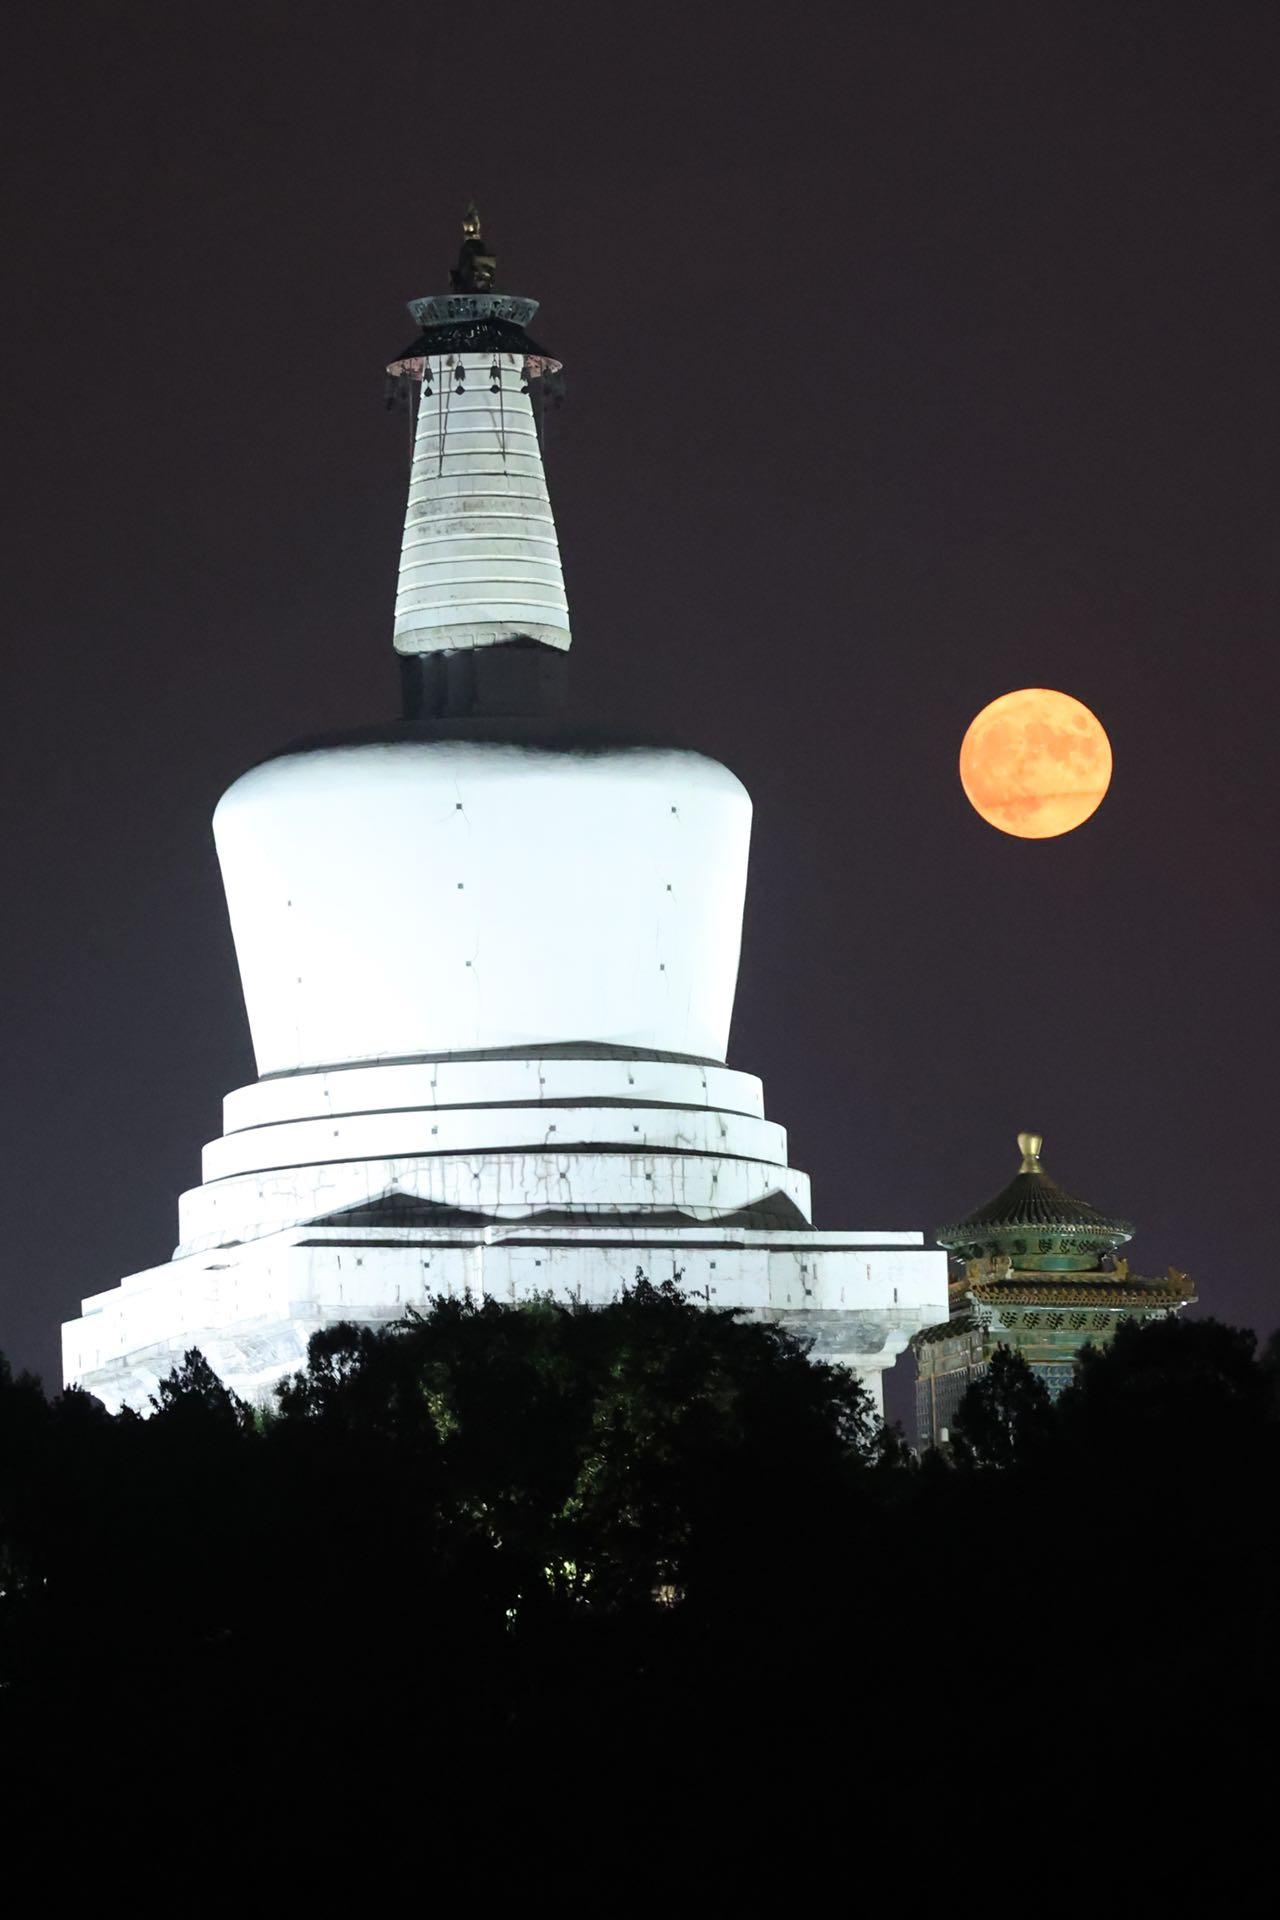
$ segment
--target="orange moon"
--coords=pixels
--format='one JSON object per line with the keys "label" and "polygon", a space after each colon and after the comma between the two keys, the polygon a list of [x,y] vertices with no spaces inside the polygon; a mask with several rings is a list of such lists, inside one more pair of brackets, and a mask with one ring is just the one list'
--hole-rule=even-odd
{"label": "orange moon", "polygon": [[960,750],[960,777],[967,798],[983,819],[1004,833],[1027,838],[1055,837],[1078,827],[1096,811],[1108,789],[1112,772],[1112,755],[1107,733],[1091,710],[1068,694],[1041,688],[1027,688],[1005,694],[980,711],[967,730]]}

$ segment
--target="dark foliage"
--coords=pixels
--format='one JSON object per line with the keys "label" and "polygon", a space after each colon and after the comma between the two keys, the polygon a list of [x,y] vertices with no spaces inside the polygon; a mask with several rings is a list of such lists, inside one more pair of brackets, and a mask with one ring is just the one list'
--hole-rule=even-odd
{"label": "dark foliage", "polygon": [[226,1752],[269,1750],[277,1792],[366,1763],[407,1766],[420,1791],[434,1761],[484,1754],[539,1768],[556,1756],[707,1754],[707,1765],[813,1748],[833,1733],[832,1702],[856,1699],[882,1756],[947,1768],[959,1738],[972,1755],[983,1691],[1015,1674],[1054,1697],[1056,1743],[1122,1678],[1129,1710],[1149,1732],[1170,1709],[1269,1694],[1276,1626],[1277,1351],[1255,1358],[1252,1336],[1210,1322],[1158,1324],[1083,1356],[1076,1384],[1054,1408],[1017,1356],[1001,1354],[956,1418],[956,1463],[914,1459],[878,1426],[863,1390],[779,1331],[689,1306],[674,1290],[641,1286],[603,1310],[445,1302],[390,1329],[328,1328],[269,1414],[253,1414],[193,1351],[155,1395],[152,1417],[113,1416],[76,1391],[46,1401],[37,1383],[0,1369],[0,1734],[11,1742],[65,1724],[155,1729],[174,1767],[200,1773]]}
{"label": "dark foliage", "polygon": [[969,1387],[957,1409],[952,1435],[952,1455],[958,1467],[1008,1468],[1028,1461],[1047,1441],[1054,1422],[1049,1391],[1018,1351],[998,1346],[984,1375]]}

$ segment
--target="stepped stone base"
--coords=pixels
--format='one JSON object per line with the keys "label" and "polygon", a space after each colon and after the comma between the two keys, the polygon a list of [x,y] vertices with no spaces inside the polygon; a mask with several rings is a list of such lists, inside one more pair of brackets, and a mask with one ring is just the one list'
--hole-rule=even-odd
{"label": "stepped stone base", "polygon": [[305,1364],[307,1341],[319,1327],[344,1320],[373,1325],[390,1322],[442,1295],[518,1301],[542,1296],[597,1304],[614,1299],[640,1275],[656,1283],[673,1279],[689,1297],[714,1307],[734,1307],[812,1340],[813,1357],[852,1366],[880,1401],[880,1374],[902,1352],[913,1334],[937,1319],[937,1290],[946,1283],[943,1257],[921,1247],[919,1237],[685,1228],[569,1228],[522,1224],[487,1228],[321,1227],[289,1230],[246,1246],[183,1258],[127,1278],[120,1286],[83,1301],[83,1317],[64,1328],[65,1375],[115,1409],[127,1405],[146,1411],[149,1396],[190,1346],[199,1347],[229,1387],[249,1399],[267,1402],[277,1381]]}
{"label": "stepped stone base", "polygon": [[205,1150],[206,1183],[181,1199],[183,1242],[173,1260],[83,1301],[82,1317],[64,1327],[64,1375],[113,1407],[147,1408],[151,1393],[190,1347],[199,1347],[227,1384],[246,1398],[267,1402],[278,1381],[304,1364],[310,1334],[337,1321],[382,1325],[443,1297],[610,1302],[638,1278],[675,1282],[691,1299],[779,1323],[811,1341],[815,1357],[852,1367],[880,1400],[880,1376],[917,1332],[946,1315],[947,1260],[914,1233],[821,1232],[808,1223],[808,1178],[785,1165],[785,1133],[764,1119],[759,1081],[719,1065],[624,1053],[385,1064],[266,1080],[227,1096],[225,1134]]}

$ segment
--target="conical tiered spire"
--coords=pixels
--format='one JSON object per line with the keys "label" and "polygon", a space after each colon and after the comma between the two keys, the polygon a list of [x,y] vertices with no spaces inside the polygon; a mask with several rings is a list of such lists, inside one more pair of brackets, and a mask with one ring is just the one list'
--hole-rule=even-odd
{"label": "conical tiered spire", "polygon": [[567,650],[571,636],[559,551],[530,396],[530,384],[559,369],[531,341],[524,329],[538,303],[492,292],[497,265],[484,240],[474,203],[467,212],[458,264],[451,273],[452,293],[410,303],[423,334],[388,370],[416,384],[417,425],[396,603],[394,643],[402,656],[457,651],[524,642]]}

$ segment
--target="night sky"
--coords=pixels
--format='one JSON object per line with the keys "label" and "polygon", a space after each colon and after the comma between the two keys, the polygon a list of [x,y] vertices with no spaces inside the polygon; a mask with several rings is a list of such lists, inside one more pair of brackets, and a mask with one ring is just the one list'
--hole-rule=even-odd
{"label": "night sky", "polygon": [[[1043,1130],[1048,1170],[1075,1192],[1137,1221],[1133,1267],[1190,1270],[1206,1311],[1268,1331],[1277,1322],[1275,1056],[1278,602],[1277,9],[1271,4],[910,4],[720,8],[91,3],[22,8],[8,28],[1,174],[8,268],[3,357],[3,1207],[0,1348],[57,1382],[57,1330],[83,1296],[166,1257],[224,1093],[255,1073],[208,822],[221,790],[252,762],[302,735],[390,715],[398,701],[390,622],[407,476],[406,421],[383,410],[383,364],[414,335],[403,302],[445,288],[467,196],[477,196],[504,288],[542,301],[534,335],[567,363],[568,403],[553,423],[548,468],[573,616],[575,702],[594,716],[706,748],[743,777],[757,808],[732,1065],[759,1073],[826,1227],[930,1228],[988,1198],[1016,1171],[1016,1130]],[[962,796],[955,761],[968,720],[994,696],[1025,684],[1066,689],[1102,718],[1116,754],[1112,790],[1095,818],[1065,839],[1021,843],[984,826]]]}

